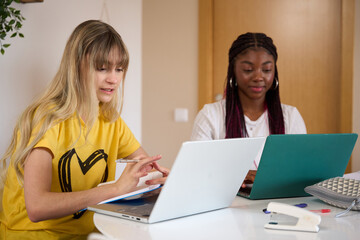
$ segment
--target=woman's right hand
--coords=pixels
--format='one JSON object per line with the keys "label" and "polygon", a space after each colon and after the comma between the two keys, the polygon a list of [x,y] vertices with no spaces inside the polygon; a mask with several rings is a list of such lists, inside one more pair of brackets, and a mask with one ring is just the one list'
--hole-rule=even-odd
{"label": "woman's right hand", "polygon": [[119,192],[119,193],[124,194],[130,192],[134,190],[138,183],[140,178],[145,176],[154,169],[153,163],[161,159],[161,155],[155,155],[157,156],[149,157],[145,157],[139,160],[139,162],[135,163],[127,163],[126,167],[125,168],[120,177],[115,183]]}

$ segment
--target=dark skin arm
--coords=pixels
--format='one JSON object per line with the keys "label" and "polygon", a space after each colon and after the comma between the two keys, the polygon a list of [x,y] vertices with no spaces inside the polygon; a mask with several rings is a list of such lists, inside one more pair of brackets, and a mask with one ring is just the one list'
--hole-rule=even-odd
{"label": "dark skin arm", "polygon": [[257,171],[255,170],[249,170],[249,171],[241,187],[244,188],[247,186],[244,184],[252,184],[254,181],[256,174]]}

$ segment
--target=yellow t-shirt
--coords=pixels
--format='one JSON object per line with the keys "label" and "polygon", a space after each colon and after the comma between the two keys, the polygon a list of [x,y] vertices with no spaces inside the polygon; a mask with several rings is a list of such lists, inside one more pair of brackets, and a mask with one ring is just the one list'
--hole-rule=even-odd
{"label": "yellow t-shirt", "polygon": [[[35,147],[44,147],[49,149],[53,153],[54,157],[52,161],[52,178],[51,191],[56,192],[69,192],[90,189],[97,186],[101,182],[113,180],[115,175],[116,159],[125,157],[136,151],[141,146],[121,117],[115,122],[111,123],[99,117],[90,131],[87,136],[87,130],[82,121],[79,125],[79,119],[74,115],[73,117],[60,123],[49,129]],[[3,210],[0,214],[1,230],[5,229],[10,232],[14,230],[44,230],[48,232],[58,232],[66,234],[87,234],[94,231],[93,215],[90,211],[78,212],[72,215],[56,219],[47,220],[35,223],[29,220],[25,206],[23,186],[19,184],[14,168],[10,164],[7,174],[3,195]]]}

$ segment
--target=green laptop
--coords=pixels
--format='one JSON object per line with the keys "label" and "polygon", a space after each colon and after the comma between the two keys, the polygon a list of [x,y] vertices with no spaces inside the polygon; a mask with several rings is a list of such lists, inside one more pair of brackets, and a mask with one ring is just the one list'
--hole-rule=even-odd
{"label": "green laptop", "polygon": [[346,134],[297,134],[271,135],[267,137],[259,165],[254,182],[250,187],[240,189],[237,195],[252,199],[264,199],[294,197],[309,196],[304,190],[305,187],[333,177],[343,176],[357,139],[358,135],[354,133]]}

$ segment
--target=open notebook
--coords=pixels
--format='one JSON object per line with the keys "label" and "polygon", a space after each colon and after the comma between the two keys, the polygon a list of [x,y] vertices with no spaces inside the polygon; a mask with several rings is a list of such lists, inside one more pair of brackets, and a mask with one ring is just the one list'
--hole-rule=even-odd
{"label": "open notebook", "polygon": [[[87,207],[89,210],[131,220],[148,223],[152,223],[229,207],[234,199],[253,161],[264,143],[265,138],[242,138],[240,139],[231,139],[208,141],[184,142],[181,147],[165,184],[162,188],[151,192],[149,196],[138,199],[118,201],[114,203],[100,204]],[[160,194],[154,195],[153,193],[161,190]]]}
{"label": "open notebook", "polygon": [[357,138],[357,134],[287,134],[285,135],[271,135],[267,137],[259,165],[254,182],[250,187],[244,189],[240,189],[238,195],[252,199],[261,199],[308,196],[304,189],[306,187],[327,179],[343,175],[353,150]]}

